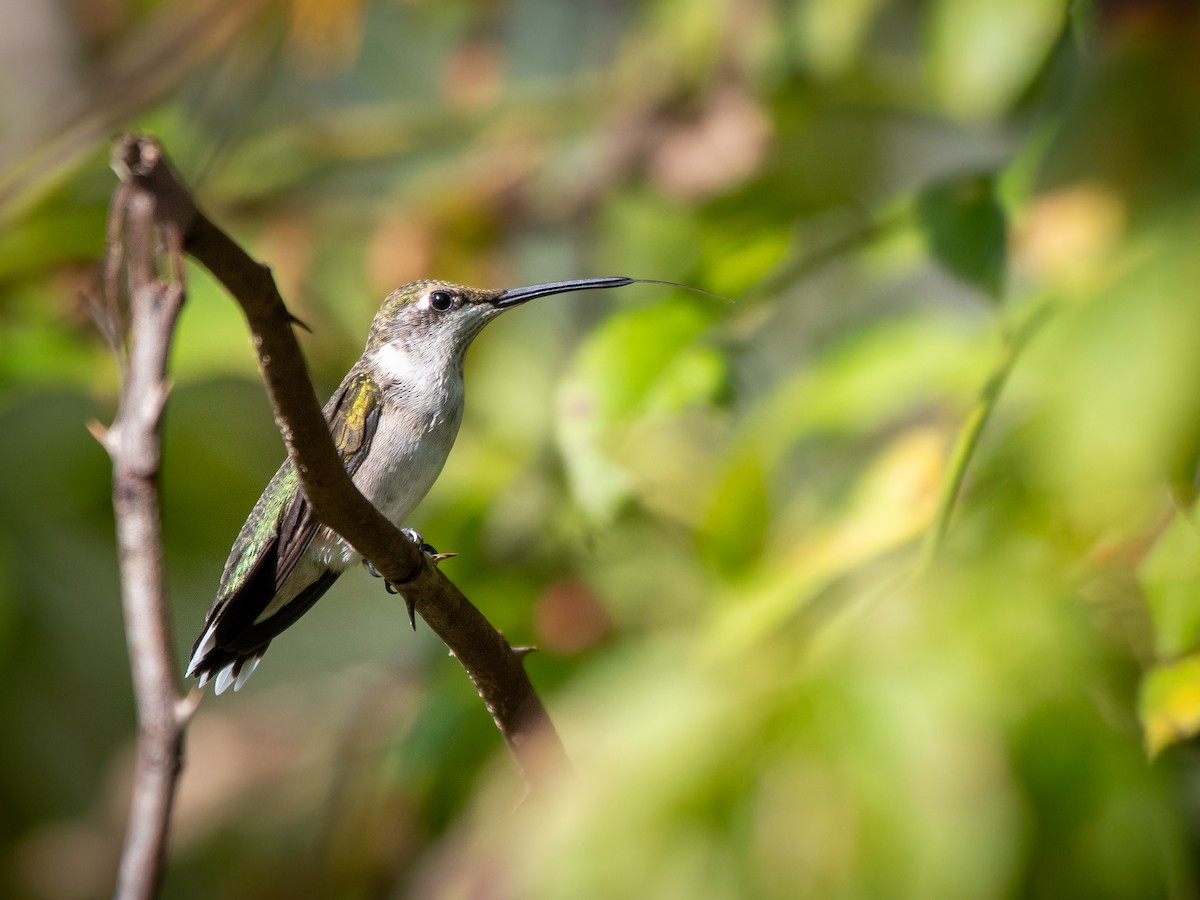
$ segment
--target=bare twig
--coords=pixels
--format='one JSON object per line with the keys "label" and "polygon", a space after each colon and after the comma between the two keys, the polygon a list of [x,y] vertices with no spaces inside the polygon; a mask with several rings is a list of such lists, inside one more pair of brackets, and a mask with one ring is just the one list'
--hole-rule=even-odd
{"label": "bare twig", "polygon": [[315,516],[343,537],[389,581],[402,587],[403,594],[468,672],[530,786],[536,788],[541,774],[565,762],[565,753],[543,706],[524,671],[521,658],[460,591],[426,559],[420,550],[358,492],[339,459],[291,326],[296,322],[282,301],[268,268],[256,262],[234,241],[198,211],[190,195],[167,166],[160,145],[145,136],[123,136],[114,147],[114,166],[122,177],[156,197],[156,214],[167,233],[178,233],[182,247],[222,282],[242,307],[249,324],[280,429]]}
{"label": "bare twig", "polygon": [[[129,820],[115,894],[123,900],[145,900],[156,895],[165,867],[171,811],[178,779],[187,710],[176,688],[172,645],[164,593],[158,483],[160,452],[159,422],[168,391],[166,380],[167,360],[174,327],[185,296],[181,280],[163,281],[156,276],[155,200],[149,193],[123,184],[114,197],[109,236],[110,256],[103,303],[96,312],[124,371],[120,408],[111,429],[93,428],[112,458],[114,469],[114,501],[125,626],[129,650],[138,723],[137,757]],[[127,273],[130,314],[126,333],[119,297],[121,268]]]}

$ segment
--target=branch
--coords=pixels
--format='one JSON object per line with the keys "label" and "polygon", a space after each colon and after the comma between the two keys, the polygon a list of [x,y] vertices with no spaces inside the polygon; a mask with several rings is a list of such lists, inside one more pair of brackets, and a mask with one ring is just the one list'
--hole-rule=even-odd
{"label": "branch", "polygon": [[401,587],[405,598],[444,642],[470,675],[531,789],[540,782],[539,776],[566,761],[565,752],[542,704],[523,669],[522,657],[472,604],[423,554],[357,490],[338,457],[292,327],[297,321],[286,308],[268,268],[254,261],[240,246],[197,210],[191,197],[167,165],[161,147],[149,137],[125,135],[114,145],[113,164],[121,178],[152,194],[157,199],[156,212],[164,227],[178,229],[184,250],[209,270],[237,300],[246,315],[277,421],[305,493],[317,518],[344,538],[389,581]]}
{"label": "branch", "polygon": [[[103,304],[95,309],[97,321],[112,346],[124,373],[120,405],[113,427],[106,431],[98,424],[91,429],[109,453],[114,467],[114,501],[124,617],[138,721],[137,756],[129,820],[115,894],[124,900],[147,900],[157,893],[165,867],[171,813],[180,771],[184,729],[189,710],[176,689],[172,644],[164,592],[158,484],[161,414],[169,390],[166,383],[167,360],[173,332],[184,298],[178,241],[166,235],[176,279],[167,283],[156,276],[155,198],[133,186],[122,185],[114,197],[109,224],[109,259]],[[126,331],[120,303],[120,276],[123,268],[128,278],[130,321]]]}
{"label": "branch", "polygon": [[1000,355],[980,393],[979,398],[959,430],[942,486],[933,523],[926,531],[921,544],[915,571],[919,573],[927,571],[940,552],[949,531],[950,522],[965,480],[967,469],[978,447],[986,426],[999,402],[1008,379],[1025,347],[1052,315],[1055,309],[1049,302],[1040,306],[1007,337]]}

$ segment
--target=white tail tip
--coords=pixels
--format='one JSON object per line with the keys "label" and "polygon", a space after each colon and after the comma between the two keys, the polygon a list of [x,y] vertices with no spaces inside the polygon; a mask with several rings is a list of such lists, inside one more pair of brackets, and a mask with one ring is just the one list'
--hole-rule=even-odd
{"label": "white tail tip", "polygon": [[256,669],[262,657],[257,655],[244,661],[234,683],[233,688],[235,692],[239,691]]}

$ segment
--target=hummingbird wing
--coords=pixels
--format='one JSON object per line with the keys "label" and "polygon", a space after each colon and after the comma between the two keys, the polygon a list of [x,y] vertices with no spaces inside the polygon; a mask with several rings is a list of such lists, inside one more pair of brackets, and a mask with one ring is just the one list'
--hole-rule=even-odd
{"label": "hummingbird wing", "polygon": [[[215,675],[217,694],[233,683],[236,690],[250,675],[272,639],[310,609],[341,573],[306,557],[320,526],[299,484],[299,479],[290,459],[284,462],[260,497],[242,529],[226,563],[216,597],[206,617],[205,626],[195,644],[186,675],[199,677],[201,685]],[[352,476],[367,456],[382,409],[382,391],[368,372],[350,373],[330,399],[324,410],[339,456]]]}

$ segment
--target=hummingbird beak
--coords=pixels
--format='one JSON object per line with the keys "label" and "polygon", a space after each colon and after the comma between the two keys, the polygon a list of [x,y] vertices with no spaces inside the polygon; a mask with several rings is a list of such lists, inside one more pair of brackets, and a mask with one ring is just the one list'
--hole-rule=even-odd
{"label": "hummingbird beak", "polygon": [[496,308],[502,310],[542,297],[573,291],[618,287],[636,283],[637,279],[622,277],[610,277],[557,282],[518,288],[502,291],[492,299],[492,305]]}

